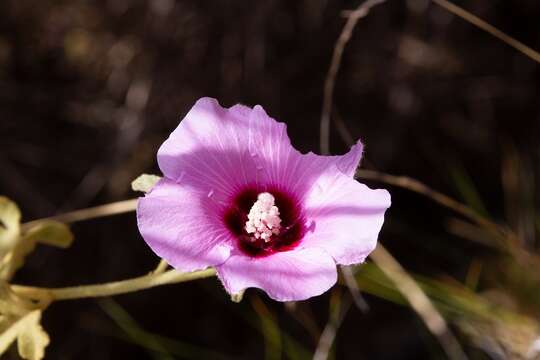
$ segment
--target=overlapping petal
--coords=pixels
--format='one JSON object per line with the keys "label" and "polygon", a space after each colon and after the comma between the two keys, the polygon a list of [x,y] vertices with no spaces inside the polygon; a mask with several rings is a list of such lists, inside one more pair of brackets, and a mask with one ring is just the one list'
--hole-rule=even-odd
{"label": "overlapping petal", "polygon": [[367,256],[376,246],[378,235],[383,224],[385,211],[390,207],[391,202],[389,193],[382,189],[373,190],[351,178],[346,176],[336,169],[333,173],[329,173],[319,178],[305,199],[305,216],[310,222],[310,231],[306,233],[302,245],[306,247],[320,247],[332,255],[338,264],[349,265],[363,262]]}
{"label": "overlapping petal", "polygon": [[205,98],[198,101],[158,151],[158,163],[164,175],[185,186],[206,191],[212,191],[218,197],[231,197],[241,186],[268,182],[268,172],[272,159],[262,155],[268,146],[290,149],[290,143],[284,125],[264,117],[255,123],[251,115],[254,110],[241,105],[237,105],[229,109],[222,108],[214,99]]}
{"label": "overlapping petal", "polygon": [[238,293],[247,288],[253,287],[262,289],[272,298],[279,301],[298,301],[322,294],[334,285],[337,279],[337,271],[335,263],[331,256],[324,251],[316,248],[310,249],[297,249],[285,252],[279,252],[266,257],[255,258],[240,254],[233,255],[223,264],[217,267],[218,275],[227,291],[232,294]]}
{"label": "overlapping petal", "polygon": [[220,264],[227,260],[233,246],[233,239],[227,229],[223,227],[222,221],[213,201],[207,195],[179,185],[171,180],[164,178],[157,183],[150,193],[139,199],[137,211],[138,226],[142,236],[155,253],[164,259],[172,266],[183,271],[192,271]]}

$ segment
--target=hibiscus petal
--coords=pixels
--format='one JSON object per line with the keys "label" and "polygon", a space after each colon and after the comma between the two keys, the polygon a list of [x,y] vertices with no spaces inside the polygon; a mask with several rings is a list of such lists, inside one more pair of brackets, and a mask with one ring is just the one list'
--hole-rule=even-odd
{"label": "hibiscus petal", "polygon": [[179,185],[168,179],[164,178],[157,183],[150,193],[139,199],[137,213],[138,227],[144,239],[155,253],[164,259],[174,268],[184,271],[193,271],[223,263],[230,255],[232,239],[230,234],[223,225],[218,209],[213,202],[207,195]]}
{"label": "hibiscus petal", "polygon": [[222,108],[215,99],[203,98],[196,103],[177,128],[164,143],[158,151],[158,163],[165,176],[187,186],[208,192],[212,191],[218,199],[226,201],[245,185],[268,183],[268,172],[272,158],[260,154],[270,147],[291,148],[284,124],[276,122],[268,117],[255,122],[251,115],[254,110],[239,104],[229,109]]}
{"label": "hibiscus petal", "polygon": [[309,230],[303,239],[302,246],[321,248],[330,253],[338,264],[349,265],[363,262],[376,245],[378,236],[384,221],[385,210],[390,207],[391,202],[390,195],[386,190],[381,189],[373,190],[336,170],[333,175],[321,176],[305,200],[305,212]]}
{"label": "hibiscus petal", "polygon": [[358,140],[345,155],[340,155],[328,156],[318,155],[311,152],[306,155],[306,162],[310,163],[315,162],[327,169],[331,168],[335,166],[339,170],[346,175],[350,177],[353,177],[359,164],[360,163],[363,151],[363,144]]}
{"label": "hibiscus petal", "polygon": [[347,154],[340,156],[322,156],[311,153],[302,154],[293,147],[287,134],[285,125],[268,116],[262,107],[256,106],[252,109],[241,104],[228,109],[221,107],[215,99],[203,98],[198,101],[158,151],[158,163],[165,176],[185,185],[208,192],[213,192],[219,201],[228,201],[243,185],[262,185],[284,187],[296,192],[299,198],[309,191],[310,186],[331,167],[336,167],[348,176],[352,176],[360,160],[363,146],[359,141]]}
{"label": "hibiscus petal", "polygon": [[337,272],[335,263],[331,256],[322,250],[313,248],[311,249],[300,249],[284,252],[278,252],[266,257],[255,258],[239,254],[232,255],[224,264],[217,266],[217,273],[227,291],[231,294],[236,294],[247,288],[254,287],[262,289],[273,299],[279,301],[298,301],[322,294],[335,284],[337,280]]}

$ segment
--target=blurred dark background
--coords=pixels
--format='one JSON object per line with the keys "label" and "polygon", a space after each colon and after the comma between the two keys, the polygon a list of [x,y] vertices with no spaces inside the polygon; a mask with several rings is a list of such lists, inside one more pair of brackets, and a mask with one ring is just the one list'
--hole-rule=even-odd
{"label": "blurred dark background", "polygon": [[[0,5],[0,192],[18,202],[26,220],[138,196],[130,190],[130,182],[142,172],[159,174],[155,151],[199,97],[212,96],[228,107],[239,102],[250,105],[261,104],[271,116],[287,123],[292,143],[302,151],[318,150],[323,85],[335,42],[345,22],[343,11],[356,8],[358,1],[221,1],[128,0],[66,1],[1,0]],[[336,85],[333,119],[343,122],[352,138],[361,138],[367,146],[364,167],[413,177],[461,201],[476,199],[479,207],[494,219],[519,224],[514,201],[536,204],[540,150],[539,64],[427,0],[387,1],[360,21],[345,52]],[[196,348],[184,351],[187,358],[214,358],[199,348],[246,360],[265,357],[265,337],[250,324],[262,298],[266,310],[273,313],[283,331],[312,352],[317,343],[283,305],[252,289],[241,304],[232,304],[215,278],[121,296],[114,299],[147,331],[165,336]],[[159,261],[139,236],[133,212],[124,215],[73,224],[76,241],[68,251],[39,247],[16,277],[16,282],[46,286],[63,286],[116,280],[148,273]],[[462,239],[447,231],[446,222],[451,213],[417,194],[371,182],[372,187],[389,187],[394,201],[380,239],[408,270],[431,276],[445,275],[462,281],[473,258],[492,256],[486,248]],[[443,357],[441,350],[413,311],[366,294],[371,310],[367,315],[352,307],[339,331],[335,351],[337,359],[415,359]],[[95,300],[56,303],[44,314],[44,326],[53,339],[46,352],[49,359],[155,358],[157,354],[133,343]],[[533,48],[540,49],[540,5],[536,0],[506,1],[473,0],[455,2]],[[527,192],[505,193],[504,159],[511,159],[527,177]],[[309,312],[316,327],[325,327],[330,294],[296,305]],[[333,121],[330,146],[334,153],[343,153],[348,147]],[[529,245],[538,248],[533,227]]]}

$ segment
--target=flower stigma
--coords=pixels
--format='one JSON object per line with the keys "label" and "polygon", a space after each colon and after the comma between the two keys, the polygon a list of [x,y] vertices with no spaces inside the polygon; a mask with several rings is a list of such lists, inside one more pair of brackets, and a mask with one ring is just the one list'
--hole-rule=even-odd
{"label": "flower stigma", "polygon": [[259,239],[261,239],[266,243],[270,242],[272,235],[279,235],[281,227],[281,221],[279,209],[275,204],[275,199],[273,195],[267,192],[258,193],[257,199],[251,208],[248,214],[248,219],[245,224],[245,230],[250,236],[250,241],[254,242]]}

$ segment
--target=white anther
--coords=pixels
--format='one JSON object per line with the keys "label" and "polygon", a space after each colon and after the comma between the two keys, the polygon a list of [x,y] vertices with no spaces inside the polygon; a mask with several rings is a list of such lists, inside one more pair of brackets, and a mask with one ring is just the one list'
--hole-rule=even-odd
{"label": "white anther", "polygon": [[261,239],[265,242],[270,242],[272,235],[278,235],[280,230],[281,224],[280,226],[281,220],[279,210],[275,204],[275,200],[274,196],[267,192],[259,193],[257,200],[253,205],[248,215],[248,220],[245,225],[245,229],[248,234],[252,234],[252,242],[255,239]]}

